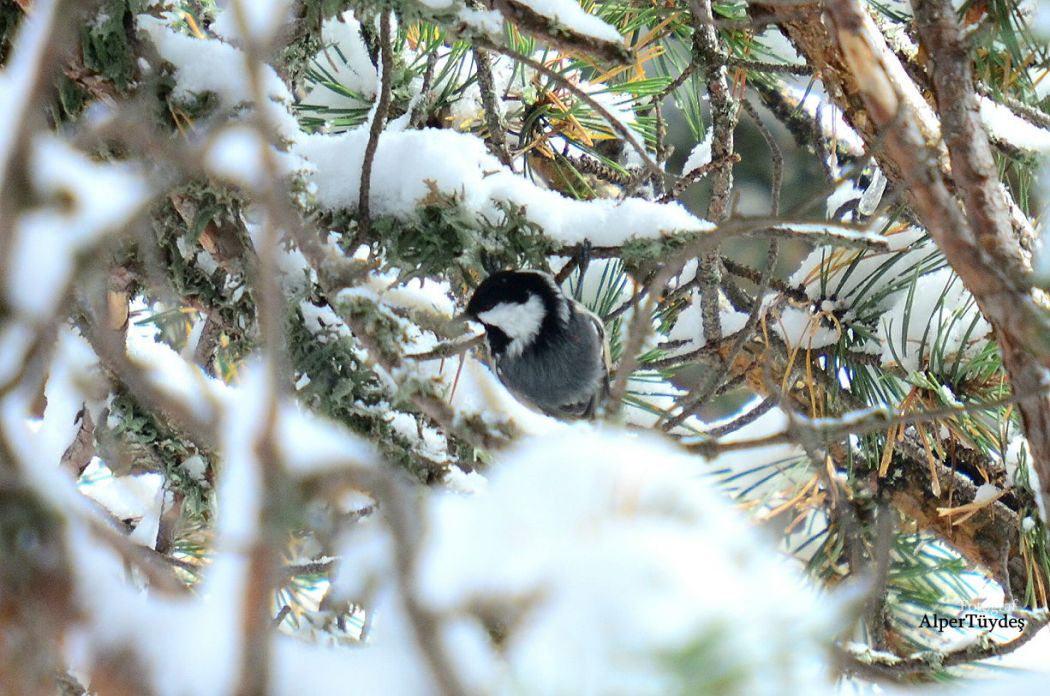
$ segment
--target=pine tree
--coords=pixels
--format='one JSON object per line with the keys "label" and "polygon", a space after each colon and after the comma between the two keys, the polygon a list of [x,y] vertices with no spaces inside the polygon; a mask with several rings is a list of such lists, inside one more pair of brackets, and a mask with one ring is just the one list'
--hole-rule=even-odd
{"label": "pine tree", "polygon": [[[1049,620],[1050,566],[1043,504],[1050,495],[1050,261],[1040,235],[1050,137],[1048,10],[1026,0],[774,2],[532,0],[351,2],[340,0],[21,0],[0,5],[0,694],[329,693],[791,693],[835,688],[835,681],[924,683],[972,677],[1034,638]],[[483,339],[452,319],[484,276],[506,268],[543,269],[604,320],[614,371],[596,423],[559,423],[520,404],[495,377]]]}

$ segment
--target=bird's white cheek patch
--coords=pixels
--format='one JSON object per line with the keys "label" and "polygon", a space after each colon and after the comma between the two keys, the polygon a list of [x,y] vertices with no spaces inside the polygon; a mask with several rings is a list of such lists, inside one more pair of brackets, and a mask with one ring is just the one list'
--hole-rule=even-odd
{"label": "bird's white cheek patch", "polygon": [[533,340],[538,333],[546,312],[542,300],[536,296],[532,296],[526,303],[501,303],[489,310],[478,314],[478,318],[482,323],[499,328],[511,341],[510,352],[519,352]]}

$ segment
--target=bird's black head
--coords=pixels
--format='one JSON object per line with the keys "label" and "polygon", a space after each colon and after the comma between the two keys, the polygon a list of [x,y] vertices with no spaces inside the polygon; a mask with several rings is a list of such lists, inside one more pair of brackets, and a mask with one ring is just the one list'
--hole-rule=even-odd
{"label": "bird's black head", "polygon": [[478,286],[468,304],[464,314],[485,324],[493,351],[498,354],[509,348],[520,351],[532,346],[538,339],[558,333],[568,320],[569,307],[568,301],[550,275],[536,271],[500,271],[489,276]]}
{"label": "bird's black head", "polygon": [[556,287],[550,277],[539,272],[527,271],[501,271],[491,275],[482,281],[472,296],[466,308],[466,314],[475,318],[502,303],[513,304],[525,304],[531,297],[536,296],[546,305],[554,301],[560,292]]}

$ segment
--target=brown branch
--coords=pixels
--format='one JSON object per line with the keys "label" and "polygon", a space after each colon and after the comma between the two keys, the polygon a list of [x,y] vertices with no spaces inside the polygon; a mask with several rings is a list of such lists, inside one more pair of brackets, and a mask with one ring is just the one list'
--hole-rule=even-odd
{"label": "brown branch", "polygon": [[418,100],[410,118],[410,126],[413,128],[420,128],[423,124],[428,111],[428,104],[431,98],[430,94],[438,57],[438,51],[432,50],[428,53],[424,71],[423,78]]}
{"label": "brown branch", "polygon": [[20,197],[27,195],[29,166],[28,159],[31,136],[36,130],[48,128],[44,107],[51,94],[53,77],[75,44],[73,40],[81,13],[85,14],[97,5],[99,1],[73,3],[68,0],[57,0],[34,8],[32,22],[23,22],[15,45],[5,67],[9,73],[19,75],[20,79],[5,86],[9,124],[15,130],[7,135],[4,150],[0,150],[0,278],[11,277],[6,265],[12,257],[11,250],[16,214],[24,202]]}
{"label": "brown branch", "polygon": [[[733,184],[734,133],[737,121],[736,105],[730,91],[726,70],[727,54],[714,23],[711,0],[688,0],[694,19],[692,56],[700,65],[704,73],[711,106],[712,135],[711,144],[712,161],[721,162],[712,175],[712,191],[707,211],[708,219],[717,222],[727,219],[730,213],[730,200]],[[698,276],[701,281],[701,313],[704,335],[707,340],[720,340],[722,333],[719,304],[721,270],[717,253],[712,251],[700,258]]]}
{"label": "brown branch", "polygon": [[782,73],[803,76],[812,74],[814,72],[812,66],[805,64],[790,64],[748,60],[740,58],[730,57],[727,60],[727,65],[733,68],[759,72],[774,73]]}
{"label": "brown branch", "polygon": [[505,18],[513,23],[524,34],[569,53],[580,53],[615,63],[628,63],[632,54],[622,41],[610,41],[583,34],[538,12],[526,4],[520,3],[515,0],[494,0],[493,5]]}
{"label": "brown branch", "polygon": [[372,167],[380,136],[385,124],[390,105],[393,68],[393,55],[391,31],[391,11],[387,10],[380,15],[380,51],[382,66],[381,88],[377,100],[375,113],[370,125],[369,138],[365,149],[360,182],[358,210],[358,228],[355,239],[360,243],[368,240],[370,229],[370,191]]}
{"label": "brown branch", "polygon": [[712,160],[722,163],[713,176],[713,189],[707,215],[708,219],[718,223],[729,215],[729,198],[733,187],[732,156],[734,152],[734,132],[737,121],[736,107],[726,75],[727,54],[714,25],[710,0],[688,0],[695,19],[693,55],[704,73],[712,111]]}
{"label": "brown branch", "polygon": [[662,426],[665,431],[669,431],[686,420],[714,394],[725,378],[729,376],[735,361],[745,344],[753,335],[760,319],[764,296],[769,286],[769,282],[775,267],[779,252],[779,243],[773,239],[768,246],[766,266],[762,273],[749,315],[744,326],[737,334],[727,353],[723,358],[721,369],[709,371],[705,380],[698,389],[690,391],[676,402],[682,404],[680,413],[667,420]]}
{"label": "brown branch", "polygon": [[1036,617],[1026,616],[1027,620],[1020,634],[1012,640],[1000,643],[983,640],[960,650],[945,653],[934,651],[929,651],[905,658],[877,654],[861,655],[840,646],[834,647],[833,656],[839,669],[845,673],[875,680],[908,683],[914,675],[937,673],[949,667],[968,664],[1008,654],[1028,643],[1048,624],[1048,618],[1041,616]]}
{"label": "brown branch", "polygon": [[86,407],[82,407],[77,415],[80,425],[74,440],[63,453],[60,466],[68,471],[76,480],[95,456],[94,425],[90,412]]}
{"label": "brown branch", "polygon": [[714,171],[720,170],[724,167],[740,161],[740,154],[732,153],[728,158],[721,160],[714,160],[693,169],[685,173],[677,180],[669,191],[656,201],[660,203],[669,203],[677,199],[692,184]]}
{"label": "brown branch", "polygon": [[943,0],[931,0],[917,4],[916,16],[922,41],[932,60],[932,76],[955,183],[964,201],[971,235],[959,235],[960,226],[948,227],[958,209],[946,201],[944,206],[928,206],[926,218],[930,232],[995,329],[1014,391],[1031,395],[1018,403],[1045,504],[1050,501],[1050,404],[1045,375],[1050,363],[1050,323],[1045,310],[1037,305],[1022,281],[1026,272],[1022,252],[1014,236],[1009,203],[994,160],[988,138],[979,117],[968,46],[965,42],[952,4]]}
{"label": "brown branch", "polygon": [[783,180],[784,160],[783,154],[774,136],[761,119],[754,105],[746,99],[741,99],[741,105],[751,119],[756,128],[760,132],[770,151],[772,167],[771,172],[771,216],[775,217],[779,215]]}
{"label": "brown branch", "polygon": [[421,353],[411,353],[404,356],[407,359],[419,361],[426,361],[438,359],[443,359],[461,354],[483,344],[485,340],[484,334],[471,335],[466,338],[457,339],[440,344],[432,349]]}
{"label": "brown branch", "polygon": [[477,77],[487,129],[487,141],[489,148],[504,165],[513,171],[513,161],[509,152],[505,138],[504,128],[499,110],[499,105],[495,92],[491,60],[489,51],[483,48],[474,48],[473,53],[477,71]]}
{"label": "brown branch", "polygon": [[[775,238],[769,244],[765,267],[758,281],[758,286],[748,318],[744,326],[737,334],[727,354],[723,356],[722,368],[718,370],[711,370],[702,384],[698,389],[692,390],[677,402],[682,404],[680,413],[664,422],[663,429],[668,431],[684,422],[714,394],[725,378],[729,376],[734,362],[746,343],[751,337],[759,321],[764,296],[769,287],[779,254],[779,244]],[[783,173],[783,157],[772,135],[759,120],[754,108],[744,100],[744,107],[755,122],[770,148],[773,160],[772,215],[779,215],[780,195]]]}
{"label": "brown branch", "polygon": [[[281,504],[278,496],[286,487],[287,478],[282,467],[276,439],[279,402],[282,393],[284,353],[283,314],[285,302],[279,283],[278,257],[279,221],[289,216],[286,192],[269,142],[275,129],[265,109],[259,108],[256,112],[256,126],[260,135],[259,154],[264,166],[266,181],[263,196],[266,213],[263,220],[261,239],[257,241],[258,271],[253,279],[257,298],[257,316],[265,368],[264,403],[257,433],[252,439],[250,457],[257,468],[261,489],[265,492],[255,519],[247,550],[247,579],[243,588],[241,625],[242,643],[239,693],[245,696],[268,693],[270,686],[274,623],[271,615],[272,593],[278,582],[281,558],[279,546],[283,541],[275,515]],[[260,106],[268,99],[264,85],[262,47],[248,40],[245,46],[245,70],[254,100]],[[250,38],[245,0],[233,0],[231,7],[241,35]],[[376,112],[376,120],[385,119],[385,113]],[[363,177],[361,186],[364,191],[367,183]]]}
{"label": "brown branch", "polygon": [[659,102],[682,86],[695,72],[699,66],[695,63],[689,63],[682,71],[679,75],[666,86],[655,96],[654,101]]}

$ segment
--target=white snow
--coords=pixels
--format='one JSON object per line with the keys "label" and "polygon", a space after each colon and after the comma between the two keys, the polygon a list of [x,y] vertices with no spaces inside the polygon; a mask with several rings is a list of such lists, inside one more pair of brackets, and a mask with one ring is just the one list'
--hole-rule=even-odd
{"label": "white snow", "polygon": [[[690,294],[690,302],[681,312],[667,337],[667,341],[678,341],[682,344],[667,350],[669,356],[681,355],[706,345],[707,341],[703,326],[701,300],[701,293],[697,290],[693,290]],[[736,311],[723,305],[720,309],[720,322],[723,336],[728,336],[742,329],[747,322],[748,314]]]}
{"label": "white snow", "polygon": [[942,269],[919,278],[912,294],[899,293],[895,304],[879,321],[883,343],[882,360],[887,363],[900,362],[902,367],[909,372],[923,368],[934,354],[941,354],[947,359],[961,352],[965,356],[973,356],[988,340],[991,329],[962,283],[950,269]]}
{"label": "white snow", "polygon": [[[464,130],[476,122],[481,122],[485,119],[480,87],[475,79],[460,90],[458,96],[451,104],[448,118],[455,129]],[[496,103],[498,111],[502,114],[506,112],[507,108],[500,96],[508,93],[511,89],[512,83],[518,91],[524,89],[526,78],[534,73],[524,65],[516,69],[509,59],[502,56],[489,54],[493,81],[493,92],[497,96]],[[438,59],[435,71],[445,67],[453,56],[451,53]],[[502,31],[502,20],[498,25]]]}
{"label": "white snow", "polygon": [[[312,60],[332,77],[336,83],[368,99],[375,97],[378,80],[376,68],[372,63],[360,32],[361,26],[352,11],[346,12],[325,21],[322,30],[322,37],[325,47]],[[306,104],[334,108],[361,106],[363,102],[321,85],[314,85],[305,100]]]}
{"label": "white snow", "polygon": [[600,40],[621,43],[623,38],[617,29],[595,16],[586,12],[576,0],[513,0],[517,3],[525,6],[537,13],[554,20],[563,26],[577,33],[592,37]]}
{"label": "white snow", "polygon": [[58,18],[61,5],[54,1],[43,0],[34,4],[33,11],[24,13],[4,68],[0,73],[0,189],[6,188],[10,161],[18,144],[17,139],[22,132],[21,125],[27,114],[26,110],[32,102],[31,90],[35,89],[42,62],[50,49],[53,25]]}
{"label": "white snow", "polygon": [[107,233],[118,231],[132,219],[148,201],[150,194],[148,187],[132,166],[117,162],[97,163],[56,137],[48,134],[39,134],[32,140],[30,178],[35,190],[50,203],[23,214],[15,223],[15,232],[4,285],[10,304],[31,322],[46,321],[57,308],[74,268],[77,255],[99,241]]}
{"label": "white snow", "polygon": [[164,394],[182,405],[197,417],[205,421],[216,422],[223,402],[229,395],[230,388],[218,380],[207,375],[196,365],[185,360],[167,345],[129,331],[128,335],[127,350],[129,358],[141,368],[153,386]]}
{"label": "white snow", "polygon": [[[255,129],[242,125],[236,125],[221,130],[213,137],[207,149],[204,161],[205,168],[213,176],[243,187],[249,191],[262,191],[267,181],[267,169],[263,154],[265,148],[272,147],[263,140]],[[285,176],[295,168],[295,159],[286,153],[274,150],[272,156],[277,166],[275,172],[276,176]]]}
{"label": "white snow", "polygon": [[459,18],[469,27],[481,33],[490,37],[499,37],[503,31],[504,23],[504,19],[501,13],[496,10],[477,10],[467,7],[463,7],[459,12]]}
{"label": "white snow", "polygon": [[[245,56],[239,49],[218,39],[199,39],[174,31],[168,22],[179,22],[179,17],[169,17],[168,21],[142,14],[136,17],[139,29],[147,34],[161,58],[174,66],[176,84],[172,96],[177,101],[192,101],[194,96],[210,92],[217,96],[223,108],[231,110],[254,101]],[[293,97],[271,66],[264,65],[262,69],[263,90],[267,98],[261,106],[282,140],[292,142],[298,138],[301,131],[295,118],[289,110]]]}
{"label": "white snow", "polygon": [[457,311],[448,282],[429,278],[415,278],[403,283],[398,281],[399,269],[391,269],[386,272],[370,274],[364,284],[377,293],[384,305],[397,309],[428,313],[450,319]]}
{"label": "white snow", "polygon": [[1010,440],[1002,461],[1006,471],[1006,482],[1008,486],[1016,486],[1029,485],[1028,476],[1019,477],[1018,473],[1027,473],[1031,470],[1027,463],[1032,461],[1027,440],[1020,435],[1016,435]]}
{"label": "white snow", "polygon": [[999,489],[994,484],[988,483],[984,483],[977,488],[974,498],[973,503],[982,503],[994,499],[999,492]]}
{"label": "white snow", "polygon": [[[1042,203],[1039,217],[1041,218],[1038,230],[1038,238],[1032,260],[1033,280],[1045,287],[1050,286],[1050,239],[1047,232],[1050,228],[1046,221],[1050,218],[1050,163],[1044,161],[1038,171],[1037,180],[1038,189]],[[1050,84],[1050,77],[1045,81]]]}
{"label": "white snow", "polygon": [[990,136],[1027,151],[1042,154],[1050,154],[1050,130],[1043,129],[1016,115],[1008,108],[986,97],[978,96],[981,119]]}
{"label": "white snow", "polygon": [[1031,25],[1034,32],[1046,39],[1050,39],[1050,8],[1043,2],[1035,2],[1036,6]]}
{"label": "white snow", "polygon": [[377,464],[379,457],[370,443],[346,431],[345,427],[334,422],[312,415],[297,408],[295,404],[289,403],[280,405],[276,430],[276,444],[282,460],[288,469],[300,475],[309,475],[348,467],[369,467]]}
{"label": "white snow", "polygon": [[[823,626],[834,614],[833,604],[820,606],[796,575],[769,555],[742,518],[695,476],[696,462],[657,440],[580,425],[551,436],[523,442],[490,472],[488,490],[475,496],[443,495],[430,500],[428,542],[415,580],[424,602],[443,615],[474,620],[474,606],[505,617],[509,630],[500,649],[507,665],[482,692],[599,693],[665,694],[681,688],[757,693],[776,683],[784,693],[803,688],[820,690],[817,659]],[[664,660],[675,654],[704,667],[679,682]],[[492,645],[484,646],[488,661],[500,659]]]}
{"label": "white snow", "polygon": [[[261,45],[266,45],[273,39],[278,30],[291,20],[291,12],[292,0],[240,0],[230,0],[228,6],[218,14],[209,28],[221,37],[236,42],[242,42],[247,38]],[[234,8],[237,3],[241,5],[247,31],[247,37],[243,36],[242,28],[238,22]]]}
{"label": "white snow", "polygon": [[705,137],[692,150],[683,166],[682,171],[683,175],[710,163],[712,159],[712,135],[713,131],[709,130]]}
{"label": "white snow", "polygon": [[2,322],[0,326],[0,384],[5,383],[17,375],[23,364],[26,354],[33,346],[35,335],[26,324],[19,322]]}
{"label": "white snow", "polygon": [[135,527],[129,537],[132,541],[151,548],[155,548],[165,496],[163,474],[155,473],[115,477],[106,465],[96,458],[85,470],[80,488],[86,495],[99,503],[118,520],[130,520]]}
{"label": "white snow", "polygon": [[[833,244],[837,242],[847,246],[854,246],[865,244],[876,246],[882,248],[889,248],[893,245],[886,237],[877,232],[867,228],[854,228],[849,226],[831,223],[787,223],[776,225],[773,229],[782,233],[786,233],[801,239],[811,238],[812,243],[820,243],[826,241]],[[863,196],[872,189],[869,187],[861,197],[861,202],[857,206],[863,205]],[[886,179],[881,179],[884,187]]]}
{"label": "white snow", "polygon": [[192,479],[200,483],[204,483],[207,469],[207,464],[203,458],[198,454],[194,454],[182,461],[181,466],[182,470]]}
{"label": "white snow", "polygon": [[823,314],[811,311],[807,308],[798,308],[791,306],[786,306],[781,312],[778,318],[770,323],[788,346],[806,349],[816,349],[836,344],[841,336],[841,330]]}
{"label": "white snow", "polygon": [[854,156],[861,156],[864,152],[864,143],[860,136],[847,124],[842,115],[841,111],[827,101],[827,97],[816,89],[809,90],[808,96],[805,86],[787,84],[788,91],[796,99],[802,102],[802,107],[814,120],[819,114],[822,133],[828,140],[832,140],[845,149]]}
{"label": "white snow", "polygon": [[[548,236],[569,246],[589,239],[595,246],[616,245],[633,238],[656,238],[677,232],[713,230],[711,223],[695,217],[678,204],[665,205],[639,199],[582,201],[569,199],[556,192],[539,188],[524,178],[506,170],[486,149],[482,140],[471,134],[428,129],[382,134],[372,168],[370,207],[373,215],[412,216],[421,201],[432,199],[436,192],[457,196],[466,209],[494,221],[501,218],[497,203],[524,207],[524,216],[541,227]],[[309,178],[315,185],[318,204],[328,209],[356,208],[359,192],[361,167],[369,133],[360,128],[336,135],[308,134],[295,147],[295,152],[317,168]]]}

